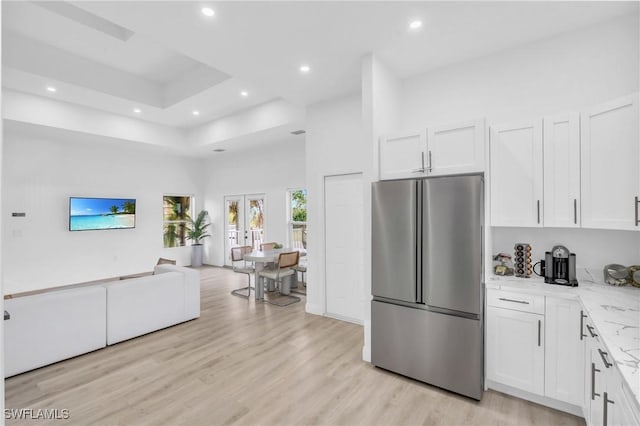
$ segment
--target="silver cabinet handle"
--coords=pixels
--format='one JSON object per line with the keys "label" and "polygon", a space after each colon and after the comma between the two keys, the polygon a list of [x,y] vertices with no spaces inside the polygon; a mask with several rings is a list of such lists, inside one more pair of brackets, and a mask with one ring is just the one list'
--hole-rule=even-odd
{"label": "silver cabinet handle", "polygon": [[595,401],[595,397],[599,397],[600,395],[601,394],[595,392],[595,374],[596,372],[600,372],[600,370],[595,367],[595,363],[591,362],[591,399]]}
{"label": "silver cabinet handle", "polygon": [[574,199],[574,224],[577,224],[577,199]]}
{"label": "silver cabinet handle", "polygon": [[541,345],[541,320],[538,320],[538,347],[542,346]]}
{"label": "silver cabinet handle", "polygon": [[581,309],[580,314],[580,340],[582,340],[588,335],[584,334],[584,319],[587,317]]}
{"label": "silver cabinet handle", "polygon": [[608,397],[608,393],[604,391],[603,404],[603,426],[607,426],[608,422],[608,404],[615,404],[614,400],[609,400]]}
{"label": "silver cabinet handle", "polygon": [[598,347],[598,351],[601,357],[606,368],[610,368],[613,364],[609,363],[607,359],[606,358],[607,352],[603,351],[599,348]]}
{"label": "silver cabinet handle", "polygon": [[594,329],[595,328],[589,325],[586,326],[586,327],[588,330],[592,338],[593,337],[597,337],[598,335],[593,332]]}
{"label": "silver cabinet handle", "polygon": [[540,224],[540,200],[537,200],[537,223]]}
{"label": "silver cabinet handle", "polygon": [[5,320],[10,320],[11,317],[9,312],[5,310],[4,311],[4,320],[7,321]]}
{"label": "silver cabinet handle", "polygon": [[634,206],[635,210],[635,226],[637,226],[640,224],[639,211],[640,200],[638,196],[635,197],[635,202]]}
{"label": "silver cabinet handle", "polygon": [[412,170],[412,173],[425,173],[425,167],[424,156],[424,152],[421,152],[421,168],[415,169]]}
{"label": "silver cabinet handle", "polygon": [[499,300],[509,302],[524,304],[529,304],[529,302],[528,301],[524,301],[512,299],[506,298],[499,298]]}
{"label": "silver cabinet handle", "polygon": [[427,171],[430,172],[432,171],[432,153],[430,149],[428,152],[428,164]]}

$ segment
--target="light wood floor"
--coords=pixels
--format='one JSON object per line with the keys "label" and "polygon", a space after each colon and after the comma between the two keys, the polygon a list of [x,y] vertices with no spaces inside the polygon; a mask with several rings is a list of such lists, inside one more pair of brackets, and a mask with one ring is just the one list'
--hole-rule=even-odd
{"label": "light wood floor", "polygon": [[[238,424],[257,425],[584,425],[583,419],[491,391],[478,402],[380,370],[361,360],[363,332],[360,326],[304,313],[304,301],[284,308],[249,301],[229,295],[230,290],[244,285],[247,277],[221,268],[202,269],[202,318],[27,373],[6,380],[6,408],[30,408],[69,409],[71,419],[52,422],[67,425],[159,425],[163,424],[206,425]],[[24,421],[23,424],[42,424],[47,422]],[[6,424],[18,424],[10,419]]]}

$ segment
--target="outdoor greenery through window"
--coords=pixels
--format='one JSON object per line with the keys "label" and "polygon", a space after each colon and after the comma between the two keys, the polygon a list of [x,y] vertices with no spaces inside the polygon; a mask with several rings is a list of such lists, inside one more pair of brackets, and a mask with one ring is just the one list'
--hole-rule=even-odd
{"label": "outdoor greenery through window", "polygon": [[307,189],[300,189],[298,190],[290,190],[288,194],[289,210],[289,240],[292,248],[302,248],[306,249],[307,241]]}
{"label": "outdoor greenery through window", "polygon": [[163,196],[163,239],[165,248],[174,247],[178,247],[186,245],[188,224],[191,216],[192,202],[192,197],[188,196]]}

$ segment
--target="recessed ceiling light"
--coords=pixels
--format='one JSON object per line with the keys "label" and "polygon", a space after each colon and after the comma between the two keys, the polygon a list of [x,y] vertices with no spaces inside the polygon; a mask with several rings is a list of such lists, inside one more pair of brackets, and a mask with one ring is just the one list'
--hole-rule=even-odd
{"label": "recessed ceiling light", "polygon": [[423,24],[421,20],[414,20],[409,24],[409,28],[412,30],[417,30],[421,28]]}
{"label": "recessed ceiling light", "polygon": [[195,110],[191,113],[195,116],[199,116],[200,112],[196,110]]}
{"label": "recessed ceiling light", "polygon": [[54,87],[50,86],[45,89],[50,92],[54,93],[58,90]]}
{"label": "recessed ceiling light", "polygon": [[205,7],[201,9],[202,14],[208,17],[211,17],[215,15],[215,11],[211,8],[207,7]]}
{"label": "recessed ceiling light", "polygon": [[240,95],[244,97],[248,97],[248,92],[246,91],[242,91],[241,90]]}
{"label": "recessed ceiling light", "polygon": [[138,114],[142,112],[141,111],[139,108],[134,108],[133,112]]}
{"label": "recessed ceiling light", "polygon": [[301,73],[305,74],[310,72],[310,66],[305,64],[304,64],[300,66],[299,69]]}

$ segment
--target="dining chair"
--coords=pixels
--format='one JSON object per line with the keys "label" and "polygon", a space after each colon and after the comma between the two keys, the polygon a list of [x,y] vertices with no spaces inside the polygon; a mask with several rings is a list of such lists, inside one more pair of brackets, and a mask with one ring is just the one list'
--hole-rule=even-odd
{"label": "dining chair", "polygon": [[[248,285],[245,287],[231,291],[231,294],[236,296],[243,297],[248,299],[250,296],[250,292],[253,287],[251,287],[251,277],[255,272],[255,268],[253,264],[244,260],[245,254],[251,253],[253,249],[252,246],[238,246],[231,248],[231,258],[233,267],[233,271],[237,273],[246,274],[248,278]],[[242,294],[246,290],[248,294]]]}
{"label": "dining chair", "polygon": [[[298,265],[299,257],[300,253],[297,251],[280,253],[277,264],[274,268],[266,269],[262,270],[259,274],[260,279],[270,279],[275,281],[279,293],[281,297],[286,297],[289,302],[281,303],[265,299],[266,302],[277,306],[287,306],[300,301],[299,297],[290,295],[290,281],[290,277],[297,273],[294,268]],[[259,282],[257,285],[261,285]]]}
{"label": "dining chair", "polygon": [[264,243],[260,244],[260,250],[263,251],[272,250],[275,248],[276,244],[275,242],[270,242],[268,243]]}
{"label": "dining chair", "polygon": [[299,261],[299,264],[294,267],[294,269],[296,273],[300,272],[302,277],[302,280],[300,281],[305,289],[303,290],[300,289],[292,290],[292,292],[300,294],[305,294],[306,296],[306,289],[307,285],[305,279],[305,274],[307,271],[307,262],[306,257],[301,257]]}

